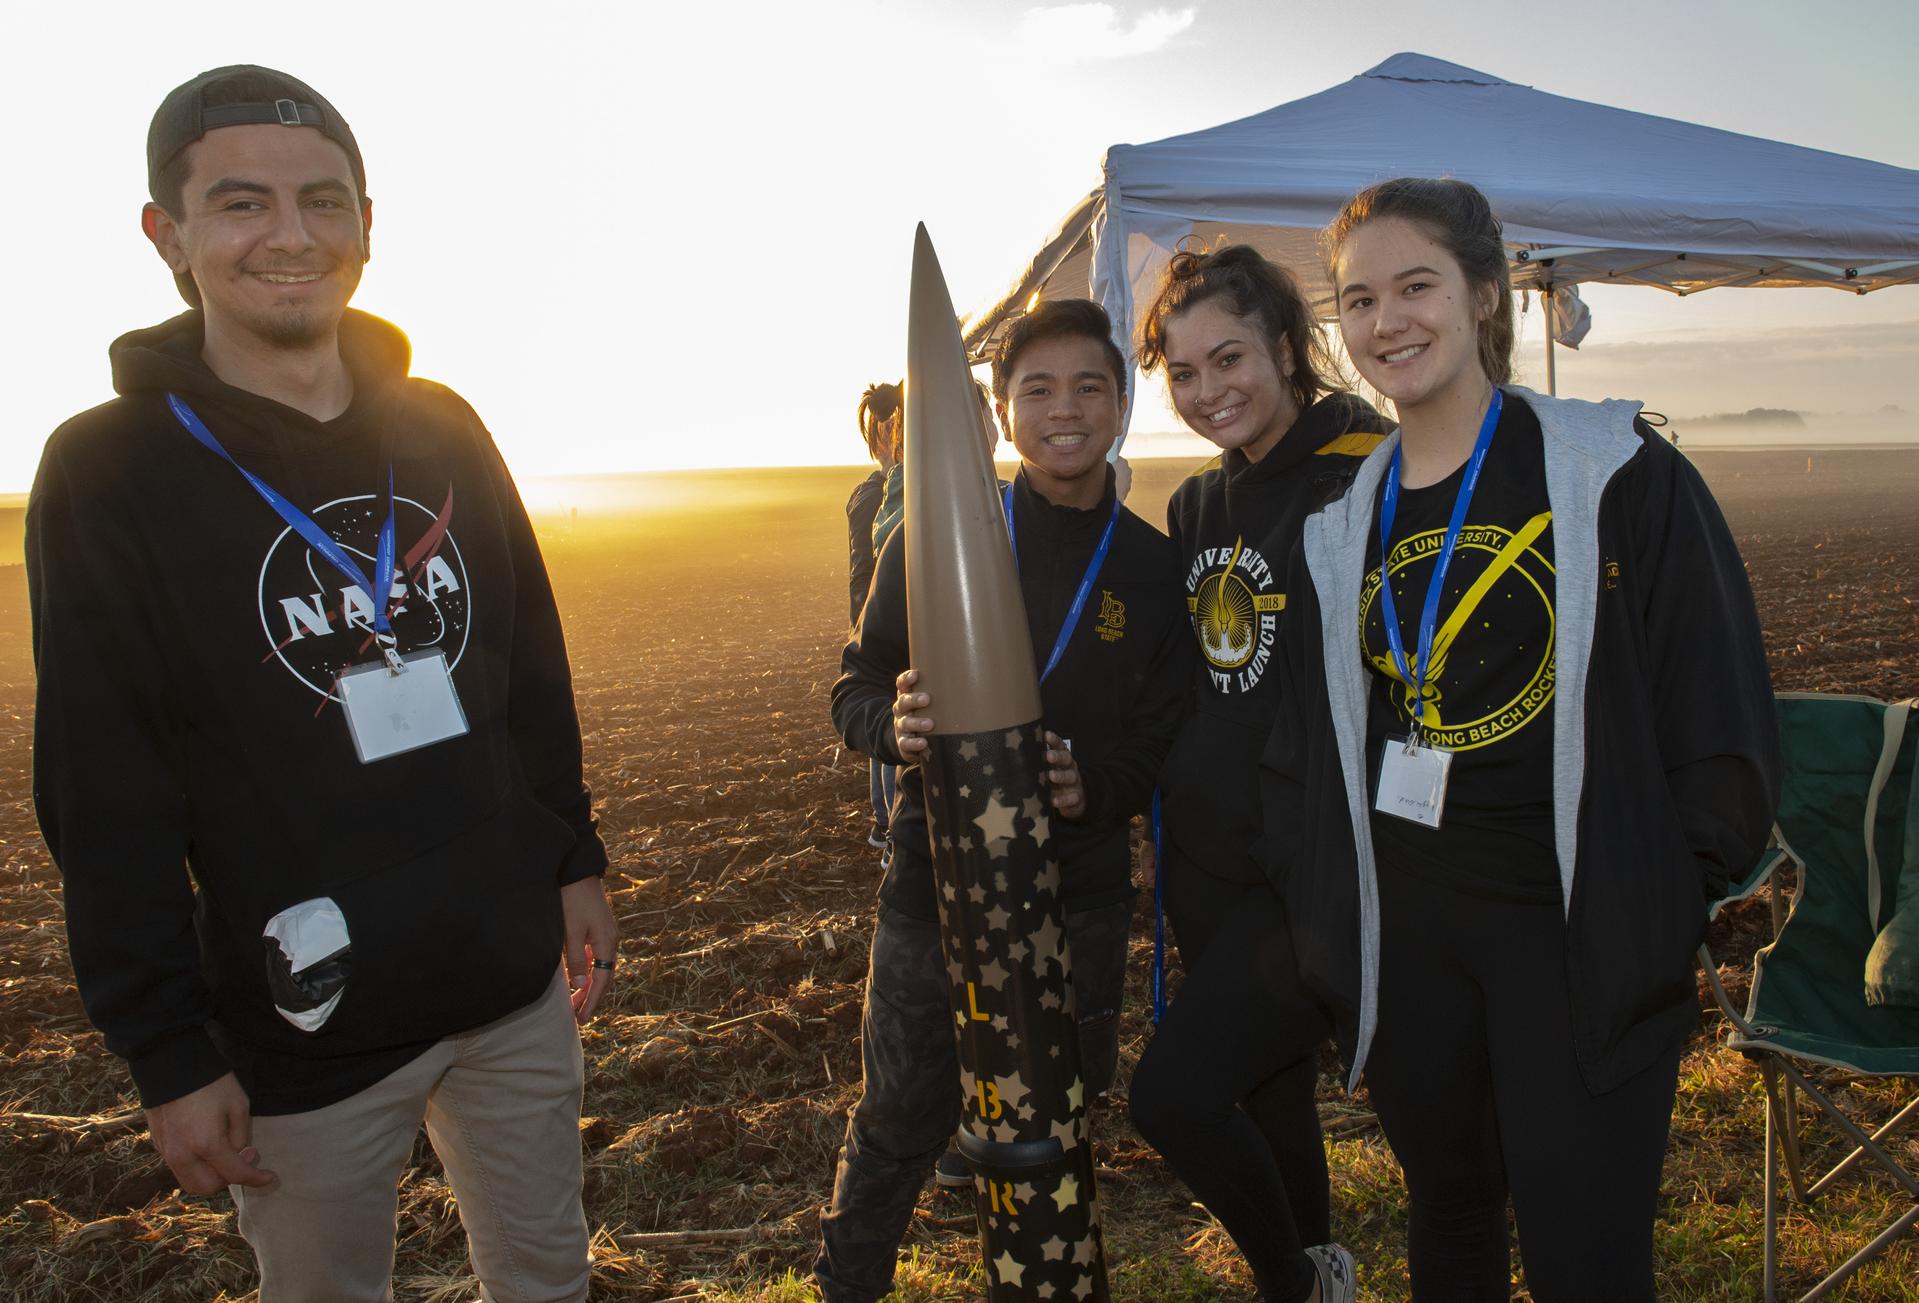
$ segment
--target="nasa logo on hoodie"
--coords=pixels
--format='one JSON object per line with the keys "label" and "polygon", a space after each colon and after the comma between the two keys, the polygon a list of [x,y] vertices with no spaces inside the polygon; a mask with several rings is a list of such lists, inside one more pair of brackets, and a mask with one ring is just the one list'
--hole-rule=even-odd
{"label": "nasa logo on hoodie", "polygon": [[1230,548],[1202,548],[1194,558],[1186,574],[1187,605],[1214,689],[1224,694],[1250,692],[1258,683],[1268,665],[1276,635],[1278,614],[1286,605],[1285,593],[1273,591],[1278,579],[1262,554],[1239,537]]}
{"label": "nasa logo on hoodie", "polygon": [[[374,657],[373,606],[367,595],[288,528],[275,539],[261,565],[258,590],[259,615],[271,658],[317,695],[333,698],[339,673]],[[395,568],[389,593],[391,626],[402,653],[437,648],[446,654],[449,671],[458,666],[467,644],[470,608],[468,577],[452,528],[453,499],[451,486],[438,512],[414,500],[395,496]],[[371,572],[385,505],[383,493],[336,499],[309,512],[315,523]]]}

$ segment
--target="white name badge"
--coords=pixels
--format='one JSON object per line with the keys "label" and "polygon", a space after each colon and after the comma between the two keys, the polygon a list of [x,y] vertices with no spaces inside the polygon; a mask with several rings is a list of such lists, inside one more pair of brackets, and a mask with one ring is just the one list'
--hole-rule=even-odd
{"label": "white name badge", "polygon": [[1453,751],[1428,745],[1411,750],[1404,738],[1389,737],[1385,740],[1375,805],[1376,811],[1436,829],[1440,827]]}
{"label": "white name badge", "polygon": [[405,672],[396,673],[383,661],[358,666],[341,674],[337,685],[352,739],[361,763],[370,763],[466,734],[470,730],[452,683],[444,652],[437,649],[404,654]]}

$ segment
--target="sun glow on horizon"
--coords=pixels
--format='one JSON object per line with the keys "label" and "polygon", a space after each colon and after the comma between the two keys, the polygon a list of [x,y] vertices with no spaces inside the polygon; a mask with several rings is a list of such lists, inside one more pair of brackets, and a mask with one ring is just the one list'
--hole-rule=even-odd
{"label": "sun glow on horizon", "polygon": [[[208,0],[190,16],[116,2],[106,43],[98,9],[38,6],[16,13],[0,63],[0,110],[21,127],[10,140],[16,177],[58,199],[0,206],[0,235],[19,252],[2,346],[20,365],[0,454],[0,493],[27,489],[45,436],[65,418],[112,396],[102,349],[113,337],[178,313],[170,278],[138,231],[145,125],[165,91],[201,69],[229,62],[266,62],[308,80],[341,107],[363,147],[375,209],[371,261],[354,304],[400,325],[416,345],[415,372],[456,388],[484,418],[515,473],[527,479],[732,466],[844,466],[862,455],[853,409],[865,384],[900,377],[912,230],[922,220],[935,238],[957,308],[969,314],[996,300],[1099,178],[1105,149],[1216,125],[1319,91],[1399,50],[1416,49],[1518,77],[1525,69],[1487,48],[1471,14],[1382,0],[1362,34],[1339,11],[1247,5],[1047,4],[1008,0],[942,8],[835,0],[809,10],[754,0],[726,11],[571,6],[501,22],[467,8],[340,1],[319,27],[304,13]],[[1767,406],[1829,412],[1919,406],[1919,368],[1912,367],[1919,288],[1854,299],[1805,291],[1718,291],[1681,302],[1638,289],[1593,291],[1596,326],[1584,350],[1559,355],[1562,394],[1628,393],[1679,415]],[[1815,39],[1820,23],[1781,0],[1759,0],[1768,20],[1729,31],[1709,16],[1656,9],[1668,40],[1647,47],[1630,24],[1596,32],[1575,13],[1527,13],[1540,42],[1574,41],[1592,57],[1537,71],[1542,89],[1914,167],[1919,121],[1899,63],[1919,16],[1888,11],[1875,20],[1886,39],[1843,52]],[[1136,394],[1134,431],[1178,431],[1156,376]],[[1785,96],[1738,71],[1789,51],[1804,95]],[[1543,381],[1537,311],[1522,321],[1521,364],[1530,383]],[[86,50],[95,70],[86,95],[73,94],[59,50]],[[727,78],[687,51],[725,46]],[[1504,20],[1506,0],[1479,0],[1487,23]],[[523,112],[470,111],[503,104],[506,80]]]}

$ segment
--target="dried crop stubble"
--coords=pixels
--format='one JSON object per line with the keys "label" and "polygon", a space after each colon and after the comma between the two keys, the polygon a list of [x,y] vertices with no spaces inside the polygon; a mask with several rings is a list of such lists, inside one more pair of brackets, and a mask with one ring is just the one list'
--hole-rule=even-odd
{"label": "dried crop stubble", "polygon": [[[592,782],[616,868],[608,883],[625,932],[618,984],[588,1038],[587,1201],[596,1236],[596,1296],[786,1298],[769,1280],[805,1265],[843,1120],[857,1088],[859,1003],[878,871],[864,838],[865,760],[839,750],[825,718],[843,630],[843,471],[684,478],[677,506],[649,514],[543,519],[541,531],[567,626]],[[0,566],[0,1048],[7,1064],[0,1107],[0,1280],[21,1300],[241,1298],[251,1271],[223,1200],[181,1200],[146,1148],[123,1073],[86,1027],[65,960],[57,885],[32,826],[27,768],[32,703],[20,568]],[[1700,456],[1754,575],[1779,686],[1908,695],[1919,682],[1919,615],[1906,565],[1919,553],[1919,526],[1896,487],[1919,481],[1919,454],[1817,454],[1811,475],[1800,453]],[[1749,1297],[1730,1260],[1754,1264],[1760,1131],[1752,1070],[1713,1047],[1719,1028],[1705,1018],[1683,1081],[1660,1236],[1669,1298]],[[1250,1299],[1250,1282],[1228,1239],[1189,1207],[1183,1190],[1112,1106],[1094,1114],[1117,1297],[1131,1299]],[[1366,1298],[1405,1298],[1397,1170],[1363,1104],[1338,1093],[1323,1080],[1340,1232],[1362,1255]],[[407,1300],[470,1298],[462,1236],[437,1160],[419,1145],[403,1186],[397,1295]],[[964,1299],[975,1252],[967,1207],[929,1193],[908,1239],[907,1297]],[[1855,1200],[1799,1224],[1789,1269],[1803,1286],[1871,1211]],[[1122,1082],[1145,1042],[1147,928],[1134,941]],[[1736,984],[1766,925],[1758,902],[1719,923]],[[1902,1246],[1858,1299],[1912,1299],[1900,1276],[1919,1276],[1919,1253]],[[1153,521],[1178,472],[1149,463],[1138,474],[1134,505]],[[1871,1109],[1884,1095],[1852,1090]]]}

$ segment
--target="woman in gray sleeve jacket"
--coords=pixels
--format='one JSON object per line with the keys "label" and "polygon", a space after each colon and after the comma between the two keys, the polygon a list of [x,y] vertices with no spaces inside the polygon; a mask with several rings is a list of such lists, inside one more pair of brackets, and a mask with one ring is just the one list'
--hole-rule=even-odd
{"label": "woman in gray sleeve jacket", "polygon": [[1501,230],[1484,196],[1464,182],[1406,179],[1379,184],[1352,199],[1327,233],[1342,334],[1359,374],[1396,405],[1402,428],[1363,465],[1348,494],[1306,520],[1280,644],[1281,708],[1261,763],[1266,827],[1291,830],[1264,852],[1293,924],[1303,983],[1329,1006],[1355,1087],[1363,1077],[1408,1180],[1413,1293],[1417,1300],[1505,1300],[1510,1294],[1506,1207],[1513,1204],[1528,1284],[1539,1303],[1651,1303],[1652,1229],[1682,1043],[1699,1016],[1691,967],[1711,897],[1760,853],[1778,799],[1779,763],[1767,666],[1745,571],[1723,519],[1695,469],[1637,419],[1637,403],[1557,401],[1511,384],[1512,294]]}

